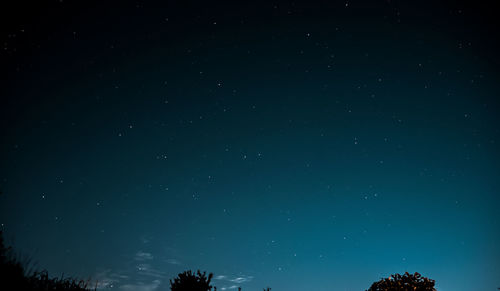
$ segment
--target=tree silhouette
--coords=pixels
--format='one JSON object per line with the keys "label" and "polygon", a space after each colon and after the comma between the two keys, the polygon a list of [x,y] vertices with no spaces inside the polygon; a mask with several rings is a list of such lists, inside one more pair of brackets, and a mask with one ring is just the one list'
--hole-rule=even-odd
{"label": "tree silhouette", "polygon": [[213,287],[209,284],[214,274],[210,273],[207,278],[206,272],[201,273],[199,269],[196,274],[190,270],[179,274],[177,278],[174,278],[174,281],[170,280],[171,288],[172,291],[211,291]]}
{"label": "tree silhouette", "polygon": [[373,283],[371,287],[366,291],[437,291],[434,287],[435,281],[422,276],[418,273],[410,274],[406,271],[404,275],[397,274],[393,275],[388,278],[382,278],[380,281]]}

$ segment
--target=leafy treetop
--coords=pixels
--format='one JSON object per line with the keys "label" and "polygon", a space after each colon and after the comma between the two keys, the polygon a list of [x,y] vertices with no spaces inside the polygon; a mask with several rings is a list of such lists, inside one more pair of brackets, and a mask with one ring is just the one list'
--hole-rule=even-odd
{"label": "leafy treetop", "polygon": [[422,276],[418,273],[410,274],[406,271],[404,275],[396,274],[389,276],[389,278],[383,278],[379,281],[372,284],[372,286],[366,291],[437,291],[434,287],[435,281],[428,278]]}

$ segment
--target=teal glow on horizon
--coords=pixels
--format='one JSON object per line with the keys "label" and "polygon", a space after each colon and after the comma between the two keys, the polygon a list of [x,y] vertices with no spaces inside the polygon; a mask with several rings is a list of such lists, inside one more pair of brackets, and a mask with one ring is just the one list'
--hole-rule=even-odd
{"label": "teal glow on horizon", "polygon": [[0,224],[8,243],[56,276],[63,274],[100,280],[103,290],[169,291],[169,279],[188,269],[213,272],[216,289],[256,291],[268,286],[274,290],[364,290],[381,278],[396,273],[417,272],[436,281],[438,291],[496,290],[500,285],[500,230],[499,81],[498,37],[489,24],[489,14],[476,14],[479,8],[455,3],[401,3],[394,1],[347,1],[318,4],[283,3],[243,4],[195,4],[168,3],[158,6],[146,1],[81,6],[67,2],[50,5],[47,18],[34,10],[10,26],[26,30],[7,41],[9,49],[2,52],[2,82],[0,170]]}

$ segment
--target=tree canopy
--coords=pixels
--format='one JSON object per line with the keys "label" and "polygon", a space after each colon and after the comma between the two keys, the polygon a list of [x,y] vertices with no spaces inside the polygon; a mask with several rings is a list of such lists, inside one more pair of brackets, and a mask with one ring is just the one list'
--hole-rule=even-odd
{"label": "tree canopy", "polygon": [[213,286],[209,285],[214,274],[210,273],[207,278],[206,272],[201,273],[199,269],[196,274],[190,270],[179,274],[178,277],[174,278],[174,281],[170,280],[171,288],[172,291],[212,291]]}
{"label": "tree canopy", "polygon": [[406,271],[404,275],[396,274],[392,275],[387,278],[383,278],[379,281],[373,283],[372,286],[366,291],[437,291],[434,287],[435,281],[431,279],[422,276],[418,273],[410,274]]}

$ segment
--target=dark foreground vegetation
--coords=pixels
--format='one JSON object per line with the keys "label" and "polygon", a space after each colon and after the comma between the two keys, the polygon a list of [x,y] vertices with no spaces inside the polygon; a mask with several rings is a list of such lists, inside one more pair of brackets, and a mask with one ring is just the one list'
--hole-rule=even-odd
{"label": "dark foreground vegetation", "polygon": [[0,290],[11,291],[83,291],[96,290],[88,287],[90,281],[78,280],[71,278],[49,278],[47,271],[32,271],[16,257],[11,248],[4,245],[2,232],[0,232]]}
{"label": "dark foreground vegetation", "polygon": [[[0,290],[11,291],[85,291],[96,290],[96,287],[92,288],[89,284],[90,280],[85,281],[71,278],[49,278],[48,274],[45,270],[40,272],[34,271],[30,271],[20,260],[16,259],[11,248],[4,245],[2,233],[0,230]],[[423,277],[418,273],[412,274],[406,273],[403,275],[395,274],[374,283],[367,291],[437,291],[434,287],[435,281],[427,278]],[[211,285],[211,281],[213,277],[212,273],[207,274],[198,270],[197,272],[187,271],[180,273],[177,277],[170,281],[170,287],[171,291],[217,291],[217,287]],[[265,288],[264,291],[270,291],[272,288]],[[240,287],[237,291],[241,291]]]}
{"label": "dark foreground vegetation", "polygon": [[[411,274],[407,272],[403,275],[398,274],[392,275],[388,278],[384,278],[372,284],[372,286],[366,291],[437,291],[434,287],[435,281],[421,276],[419,273]],[[196,274],[191,271],[186,271],[178,275],[174,280],[170,280],[171,287],[171,291],[217,291],[217,288],[209,284],[214,274],[210,273],[207,277],[206,272],[201,273],[199,270]],[[265,288],[264,291],[270,291],[272,288]],[[237,291],[241,291],[240,287]]]}
{"label": "dark foreground vegetation", "polygon": [[368,291],[435,291],[434,284],[435,286],[435,281],[422,276],[418,273],[410,274],[407,271],[404,275],[396,274],[389,277],[381,280],[372,284]]}

